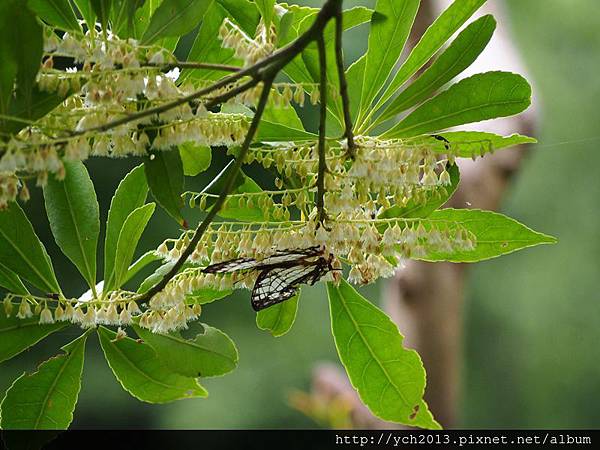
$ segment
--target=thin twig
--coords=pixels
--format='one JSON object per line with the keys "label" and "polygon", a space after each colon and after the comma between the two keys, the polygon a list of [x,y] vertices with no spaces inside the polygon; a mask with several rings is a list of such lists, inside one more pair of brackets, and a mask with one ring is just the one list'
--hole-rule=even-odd
{"label": "thin twig", "polygon": [[343,55],[342,42],[343,25],[342,20],[343,15],[342,15],[341,7],[336,16],[336,25],[335,46],[336,62],[339,81],[339,89],[342,101],[343,111],[344,116],[345,136],[347,140],[348,152],[348,156],[353,159],[356,157],[356,147],[354,141],[353,127],[350,108],[350,103],[347,86],[347,81],[345,76]]}
{"label": "thin twig", "polygon": [[200,241],[205,231],[225,203],[226,199],[233,187],[235,180],[247,154],[256,132],[268,99],[272,83],[275,75],[271,74],[264,82],[263,87],[256,111],[239,153],[233,166],[231,171],[226,179],[224,187],[215,203],[201,223],[197,227],[191,240],[168,273],[155,285],[135,300],[140,303],[144,303],[148,301],[156,294],[163,290],[171,279],[174,277],[193,252]]}
{"label": "thin twig", "polygon": [[163,70],[170,70],[175,68],[186,69],[195,69],[214,70],[230,72],[237,72],[241,70],[241,67],[237,66],[214,63],[210,63],[189,61],[175,61],[177,62],[169,63],[157,64],[149,63],[142,65],[145,67],[150,67],[159,68]]}
{"label": "thin twig", "polygon": [[326,218],[326,214],[324,204],[324,195],[325,191],[324,180],[325,174],[327,170],[325,155],[325,142],[327,107],[327,65],[325,45],[322,35],[317,38],[317,44],[319,56],[320,76],[320,117],[319,126],[318,149],[318,163],[317,186],[317,191],[316,204],[318,216],[318,221],[319,225],[323,225]]}

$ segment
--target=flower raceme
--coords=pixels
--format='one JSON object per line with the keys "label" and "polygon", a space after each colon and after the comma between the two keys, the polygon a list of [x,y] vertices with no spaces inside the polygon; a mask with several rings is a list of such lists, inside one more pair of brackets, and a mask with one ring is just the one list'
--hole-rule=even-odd
{"label": "flower raceme", "polygon": [[[326,139],[324,193],[325,220],[321,224],[315,202],[319,166],[318,141],[255,141],[244,159],[245,164],[259,164],[278,173],[275,191],[237,192],[228,197],[223,209],[234,207],[263,212],[262,220],[212,223],[192,252],[184,269],[172,278],[163,290],[152,297],[144,309],[136,305],[137,293],[120,290],[98,294],[99,298],[49,299],[44,297],[9,295],[4,304],[7,314],[15,301],[19,301],[18,316],[25,318],[37,313],[41,324],[67,320],[85,327],[101,324],[123,326],[136,322],[142,327],[162,333],[183,328],[200,314],[200,305],[187,304],[191,295],[206,288],[225,293],[235,288],[253,288],[258,273],[203,273],[203,267],[236,258],[265,259],[279,251],[323,246],[332,257],[334,270],[322,279],[336,281],[343,263],[348,267],[348,281],[368,284],[382,277],[390,277],[406,258],[422,258],[431,253],[473,249],[477,239],[468,231],[455,223],[390,216],[385,214],[392,206],[403,207],[411,203],[422,203],[432,196],[443,196],[452,183],[448,170],[455,160],[451,147],[444,155],[421,143],[356,135],[352,158],[346,140]],[[177,61],[173,54],[158,46],[143,46],[133,39],[122,40],[112,34],[87,33],[83,38],[65,33],[61,38],[48,29],[44,50],[46,55],[38,76],[39,89],[55,92],[67,99],[47,116],[0,145],[0,207],[20,196],[25,201],[29,194],[22,174],[35,175],[38,185],[45,185],[49,176],[64,177],[63,160],[80,161],[92,156],[121,157],[146,155],[149,150],[169,152],[185,143],[227,148],[233,155],[248,133],[252,112],[244,107],[256,105],[263,83],[242,91],[228,102],[232,107],[207,110],[205,103],[242,83],[238,81],[207,96],[116,127],[97,131],[103,125],[144,108],[158,106],[183,98],[203,86],[204,82],[178,81]],[[276,33],[260,24],[255,37],[249,37],[234,23],[225,19],[219,31],[223,47],[233,49],[235,56],[249,66],[272,53],[275,49]],[[302,107],[306,95],[313,105],[321,100],[317,84],[275,83],[270,93],[269,108],[289,108],[292,102]],[[178,239],[168,239],[154,252],[168,264],[178,260],[192,237],[187,230]],[[206,210],[217,194],[188,192],[184,194],[190,206]],[[54,69],[54,58],[70,57],[77,66],[66,70]],[[284,181],[295,177],[302,187],[286,188]]]}

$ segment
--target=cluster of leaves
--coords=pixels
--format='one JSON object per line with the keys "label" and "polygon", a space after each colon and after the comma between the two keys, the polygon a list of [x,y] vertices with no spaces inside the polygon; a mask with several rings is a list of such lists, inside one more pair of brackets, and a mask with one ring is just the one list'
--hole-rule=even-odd
{"label": "cluster of leaves", "polygon": [[[484,16],[467,25],[445,49],[441,49],[486,0],[456,0],[429,28],[398,70],[394,72],[419,7],[419,0],[378,0],[374,11],[358,7],[343,12],[344,29],[370,21],[368,51],[344,72],[351,95],[349,108],[356,135],[378,134],[381,139],[400,139],[427,146],[437,153],[470,157],[535,140],[517,135],[506,137],[475,131],[443,131],[451,127],[519,113],[529,106],[531,93],[528,82],[514,73],[492,72],[472,76],[431,97],[478,58],[496,27],[492,16]],[[0,72],[0,132],[10,135],[50,112],[63,98],[37,90],[35,79],[42,53],[42,21],[67,32],[82,33],[78,15],[94,27],[96,21],[124,39],[129,37],[170,50],[181,48],[182,36],[196,33],[187,61],[239,65],[231,50],[221,47],[218,37],[219,27],[226,17],[252,36],[260,20],[277,31],[279,48],[291,43],[311,26],[319,9],[291,6],[278,10],[274,1],[222,0],[180,0],[113,2],[109,0],[29,0],[27,9],[14,0],[0,4],[0,53],[5,64]],[[97,298],[98,292],[116,291],[158,257],[151,251],[133,262],[138,242],[156,207],[146,201],[149,189],[159,205],[182,224],[184,177],[202,174],[211,163],[211,148],[183,145],[176,151],[156,152],[124,178],[114,196],[107,218],[103,284],[96,279],[100,214],[92,182],[82,162],[65,162],[65,181],[50,180],[44,190],[46,210],[55,240],[63,253],[73,262],[90,288],[90,298]],[[402,346],[403,335],[385,314],[345,282],[328,285],[332,330],[341,361],[363,402],[379,418],[425,428],[440,428],[423,400],[426,373],[417,353]],[[142,401],[157,403],[208,395],[197,378],[222,375],[234,369],[239,358],[234,343],[223,332],[204,324],[204,332],[190,339],[175,333],[164,335],[154,334],[134,323],[132,327],[138,340],[101,326],[95,329],[108,364],[124,389]],[[19,377],[4,395],[0,424],[2,428],[67,428],[71,421],[80,386],[86,340],[93,330],[88,330],[61,349],[65,352],[41,364],[36,372]],[[451,188],[435,191],[424,200],[390,208],[380,217],[418,219],[426,229],[438,222],[457,224],[476,236],[477,246],[469,251],[428,254],[422,258],[429,261],[475,262],[539,244],[550,243],[555,240],[498,213],[475,210],[440,209],[459,184],[458,168],[453,165]],[[62,294],[48,254],[19,204],[13,203],[0,213],[0,286],[15,295],[35,297],[42,306],[50,301],[49,294]],[[13,357],[68,324],[64,322],[38,324],[39,317],[19,318],[0,312],[0,362]],[[316,135],[306,130],[293,107],[266,110],[255,141],[315,141]],[[298,296],[258,313],[257,326],[281,337],[292,327],[300,300]],[[318,45],[309,45],[282,70],[295,83],[319,83]],[[327,105],[328,137],[339,138],[345,125],[343,98],[337,96]],[[248,206],[228,205],[218,213],[224,218],[260,222],[265,213]],[[178,81],[209,82],[221,79],[225,73],[217,69],[184,69]],[[229,294],[203,289],[187,297],[190,303],[205,304]],[[234,187],[234,193],[261,192],[257,182],[242,174]],[[335,61],[333,21],[324,28],[327,60]],[[150,275],[137,291],[144,292],[169,271],[168,263]],[[327,64],[327,83],[338,91],[340,83],[334,64]],[[204,192],[220,192],[226,169]],[[431,60],[431,64],[407,86],[408,82]],[[394,117],[410,110],[398,123]]]}

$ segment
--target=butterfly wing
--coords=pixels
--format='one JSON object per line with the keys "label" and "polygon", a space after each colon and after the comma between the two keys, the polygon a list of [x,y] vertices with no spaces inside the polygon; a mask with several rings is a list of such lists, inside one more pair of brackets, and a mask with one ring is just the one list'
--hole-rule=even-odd
{"label": "butterfly wing", "polygon": [[203,269],[202,272],[207,273],[230,273],[243,270],[260,269],[264,269],[281,265],[294,265],[300,261],[319,255],[322,251],[320,247],[308,247],[310,248],[299,250],[279,250],[272,255],[260,260],[253,258],[240,258],[210,265]]}
{"label": "butterfly wing", "polygon": [[321,259],[313,264],[307,265],[298,265],[290,267],[282,267],[270,268],[261,272],[257,279],[252,292],[251,301],[253,308],[258,311],[291,298],[297,293],[298,286],[305,283],[312,285],[318,281],[327,271],[327,263],[323,264]]}

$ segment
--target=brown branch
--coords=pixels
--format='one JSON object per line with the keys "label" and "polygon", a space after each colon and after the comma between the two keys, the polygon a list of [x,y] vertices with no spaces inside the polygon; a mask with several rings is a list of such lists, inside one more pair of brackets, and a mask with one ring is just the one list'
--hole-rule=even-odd
{"label": "brown branch", "polygon": [[326,218],[326,214],[324,204],[324,198],[325,188],[324,181],[326,170],[327,172],[325,149],[327,103],[327,66],[325,44],[322,35],[317,38],[317,44],[319,57],[320,75],[320,113],[318,143],[318,164],[317,185],[316,204],[318,215],[318,224],[323,225]]}

